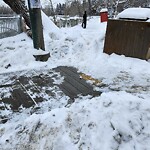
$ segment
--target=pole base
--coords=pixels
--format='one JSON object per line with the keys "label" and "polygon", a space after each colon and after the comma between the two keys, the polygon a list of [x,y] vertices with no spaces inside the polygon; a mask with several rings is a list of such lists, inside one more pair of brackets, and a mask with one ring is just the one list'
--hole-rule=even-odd
{"label": "pole base", "polygon": [[46,53],[48,54],[42,54],[32,55],[34,56],[36,61],[40,61],[44,62],[48,60],[50,56],[50,53]]}

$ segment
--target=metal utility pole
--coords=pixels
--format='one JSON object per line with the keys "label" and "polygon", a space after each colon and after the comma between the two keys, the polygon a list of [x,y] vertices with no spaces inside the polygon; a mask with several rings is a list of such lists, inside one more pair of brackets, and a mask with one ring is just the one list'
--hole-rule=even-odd
{"label": "metal utility pole", "polygon": [[45,50],[44,40],[43,33],[42,21],[41,14],[41,5],[40,0],[28,0],[29,11],[31,24],[32,33],[33,43],[35,49],[40,49]]}

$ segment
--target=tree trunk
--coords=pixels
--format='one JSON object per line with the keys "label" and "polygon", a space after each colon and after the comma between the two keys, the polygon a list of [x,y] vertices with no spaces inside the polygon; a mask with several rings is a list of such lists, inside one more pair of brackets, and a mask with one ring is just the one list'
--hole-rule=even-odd
{"label": "tree trunk", "polygon": [[91,0],[88,0],[89,13],[89,15],[92,15],[91,4]]}
{"label": "tree trunk", "polygon": [[8,5],[9,5],[10,8],[17,14],[21,14],[25,21],[25,22],[29,28],[31,28],[29,15],[28,14],[28,10],[23,1],[19,0],[2,0]]}

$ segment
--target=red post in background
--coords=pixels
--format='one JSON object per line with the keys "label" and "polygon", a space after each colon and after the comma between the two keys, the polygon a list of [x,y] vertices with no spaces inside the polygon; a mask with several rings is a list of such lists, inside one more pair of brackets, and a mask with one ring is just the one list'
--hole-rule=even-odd
{"label": "red post in background", "polygon": [[100,12],[100,22],[104,22],[108,21],[108,10],[106,9],[102,9]]}

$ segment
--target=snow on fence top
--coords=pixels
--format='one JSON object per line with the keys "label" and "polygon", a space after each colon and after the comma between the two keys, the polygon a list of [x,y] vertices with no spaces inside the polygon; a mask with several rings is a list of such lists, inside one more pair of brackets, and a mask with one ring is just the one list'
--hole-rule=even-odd
{"label": "snow on fence top", "polygon": [[133,19],[142,20],[146,20],[150,19],[150,9],[148,8],[129,8],[127,9],[126,9],[117,15],[117,18],[120,19],[122,18],[127,19]]}

